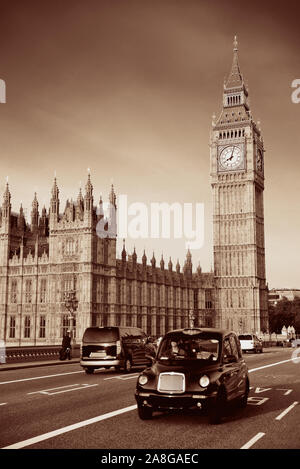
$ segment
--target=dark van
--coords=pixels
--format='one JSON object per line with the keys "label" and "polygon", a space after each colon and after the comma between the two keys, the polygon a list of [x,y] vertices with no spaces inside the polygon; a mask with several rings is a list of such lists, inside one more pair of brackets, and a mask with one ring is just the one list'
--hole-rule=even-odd
{"label": "dark van", "polygon": [[133,366],[148,366],[151,361],[147,356],[149,353],[147,345],[149,341],[147,336],[141,329],[133,327],[90,327],[85,330],[82,341],[80,365],[85,369],[86,373],[93,373],[96,368],[106,368],[115,367],[116,370],[124,369],[125,372],[129,373]]}

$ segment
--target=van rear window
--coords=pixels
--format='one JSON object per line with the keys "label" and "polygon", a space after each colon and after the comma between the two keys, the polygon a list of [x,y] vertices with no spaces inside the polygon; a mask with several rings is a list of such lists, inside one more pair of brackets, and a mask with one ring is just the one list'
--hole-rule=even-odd
{"label": "van rear window", "polygon": [[252,336],[248,334],[249,335],[244,334],[246,335],[241,335],[237,336],[239,337],[239,340],[252,340]]}
{"label": "van rear window", "polygon": [[106,328],[90,328],[86,329],[86,330],[83,337],[83,342],[96,343],[106,343],[115,342],[120,339],[119,338],[119,332],[118,328],[113,327],[111,327]]}

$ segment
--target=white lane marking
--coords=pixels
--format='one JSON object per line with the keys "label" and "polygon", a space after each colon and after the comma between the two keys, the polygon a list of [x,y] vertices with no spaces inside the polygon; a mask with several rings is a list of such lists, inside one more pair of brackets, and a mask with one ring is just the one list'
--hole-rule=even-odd
{"label": "white lane marking", "polygon": [[255,393],[260,393],[273,389],[271,388],[262,388],[258,387],[255,389]]}
{"label": "white lane marking", "polygon": [[47,393],[45,392],[57,389],[70,388],[70,387],[79,386],[78,384],[70,384],[72,385],[68,385],[55,388],[51,388],[46,390],[42,390],[28,393],[26,394],[30,395],[40,393]]}
{"label": "white lane marking", "polygon": [[113,417],[136,409],[137,405],[136,404],[131,406],[111,412],[71,425],[43,434],[14,444],[8,446],[1,449],[18,449],[26,447],[57,436],[77,429],[81,428],[85,426],[99,422]]}
{"label": "white lane marking", "polygon": [[299,403],[296,401],[284,411],[278,416],[274,419],[276,420],[280,420],[289,412]]}
{"label": "white lane marking", "polygon": [[[90,419],[86,421],[80,422],[77,424],[71,425],[58,430],[41,435],[22,442],[17,443],[4,448],[2,449],[16,449],[31,445],[37,442],[54,437],[60,434],[65,433],[74,429],[82,427],[99,421],[104,420],[113,416],[122,414],[137,408],[137,405],[134,405],[127,408],[122,409]],[[291,361],[294,359],[291,359],[279,362],[278,362],[249,370],[249,372],[254,372],[261,369]],[[260,438],[266,434],[260,433],[240,449],[246,449],[246,446],[255,439],[252,444]],[[44,378],[44,377],[29,378],[25,380],[37,379]],[[115,376],[110,378],[104,378],[105,380],[110,379],[116,378]],[[72,372],[75,373],[83,373],[83,370],[78,372]],[[17,380],[12,382],[25,381],[23,380]],[[64,373],[60,375],[69,374],[73,374],[71,373]],[[60,376],[58,375],[53,375],[49,377],[56,376]],[[5,383],[0,383],[1,384],[7,384]]]}
{"label": "white lane marking", "polygon": [[138,376],[138,373],[132,373],[134,374],[119,375],[106,378],[104,378],[104,380],[121,379],[130,379],[134,377]]}
{"label": "white lane marking", "polygon": [[79,390],[86,389],[86,388],[98,386],[98,384],[92,384],[90,385],[86,384],[82,384],[84,385],[79,385],[79,387],[65,390],[54,392],[48,393],[50,392],[45,392],[42,394],[53,395],[59,394],[76,390]]}
{"label": "white lane marking", "polygon": [[6,405],[8,403],[0,403],[0,406]]}
{"label": "white lane marking", "polygon": [[289,360],[285,360],[278,362],[266,365],[256,368],[251,369],[250,368],[249,373],[263,369],[274,366],[285,363],[292,361],[294,360],[292,359],[287,359]]}
{"label": "white lane marking", "polygon": [[244,445],[239,449],[248,449],[252,446],[260,439],[266,434],[264,433],[260,432],[251,439]]}
{"label": "white lane marking", "polygon": [[[48,375],[21,379],[8,381],[0,382],[0,385],[15,383],[28,381],[42,379],[61,376],[69,375],[73,374],[84,373],[84,371],[77,371],[73,372],[61,373],[58,374]],[[290,360],[286,360],[266,365],[257,368],[251,369],[250,368],[249,373],[260,370],[265,368],[270,367],[284,363],[291,361],[293,361],[293,359],[288,359]],[[117,378],[122,377],[122,375],[118,376],[115,376],[107,378],[104,378],[104,380],[116,379]],[[138,372],[133,375],[138,376]],[[125,375],[128,376],[130,375]]]}
{"label": "white lane marking", "polygon": [[70,372],[57,374],[42,376],[35,377],[29,378],[25,378],[16,380],[0,382],[0,385],[7,384],[15,383],[41,379],[49,378],[53,377],[69,375],[73,374],[84,373],[84,371],[76,371],[74,372]]}
{"label": "white lane marking", "polygon": [[[48,390],[43,390],[27,393],[29,395],[36,394],[53,395],[76,390],[86,389],[90,387],[98,386],[98,384],[73,384],[71,385],[63,386],[54,388],[46,389]],[[53,392],[48,392],[50,391],[55,391]]]}
{"label": "white lane marking", "polygon": [[248,397],[248,404],[251,405],[261,405],[270,399],[268,397],[262,398],[264,397],[256,397],[250,396],[252,397]]}
{"label": "white lane marking", "polygon": [[277,389],[275,390],[286,391],[284,394],[285,395],[289,395],[292,391],[292,389],[288,389],[288,391],[285,387],[284,389]]}
{"label": "white lane marking", "polygon": [[121,380],[129,380],[135,378],[136,378],[137,375],[133,376],[127,377],[118,378]]}

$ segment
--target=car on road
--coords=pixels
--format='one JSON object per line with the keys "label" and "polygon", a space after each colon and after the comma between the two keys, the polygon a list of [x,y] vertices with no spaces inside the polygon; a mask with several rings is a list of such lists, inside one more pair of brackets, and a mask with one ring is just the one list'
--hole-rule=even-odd
{"label": "car on road", "polygon": [[249,380],[248,369],[242,355],[239,341],[236,333],[212,328],[188,328],[170,331],[162,338],[155,358],[152,357],[152,365],[141,372],[137,380],[135,395],[138,408],[138,415],[142,420],[151,419],[154,411],[168,411],[174,409],[206,409],[209,413],[211,423],[220,423],[226,409],[230,403],[235,402],[241,407],[246,407],[249,391]]}
{"label": "car on road", "polygon": [[300,339],[290,339],[291,345],[294,349],[295,348],[300,347]]}
{"label": "car on road", "polygon": [[254,334],[250,333],[251,334],[240,334],[238,337],[240,341],[242,351],[245,352],[251,351],[255,353],[262,353],[263,351],[263,344],[261,340]]}
{"label": "car on road", "polygon": [[85,370],[87,374],[93,373],[95,369],[102,368],[107,368],[115,367],[116,370],[124,369],[125,372],[129,373],[134,365],[144,367],[152,363],[148,356],[155,355],[156,351],[149,341],[147,336],[141,329],[133,327],[115,327],[90,327],[85,330],[82,340],[80,359],[80,364]]}

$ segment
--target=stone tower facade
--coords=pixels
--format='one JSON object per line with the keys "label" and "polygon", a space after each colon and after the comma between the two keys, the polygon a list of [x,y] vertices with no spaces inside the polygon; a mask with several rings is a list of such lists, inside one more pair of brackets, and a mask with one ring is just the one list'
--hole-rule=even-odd
{"label": "stone tower facade", "polygon": [[9,346],[60,344],[64,333],[74,324],[66,307],[64,294],[75,290],[78,307],[75,314],[75,339],[79,343],[87,326],[119,325],[140,327],[149,334],[159,336],[172,329],[194,325],[213,326],[215,322],[214,307],[214,273],[202,273],[200,266],[193,273],[191,255],[189,251],[182,271],[178,261],[174,269],[171,258],[166,266],[163,256],[157,267],[154,253],[148,265],[145,252],[139,264],[135,251],[128,256],[124,244],[121,259],[116,258],[116,195],[112,186],[109,196],[110,208],[108,218],[104,216],[102,197],[95,205],[91,179],[89,174],[84,193],[80,190],[76,201],[67,200],[64,211],[60,210],[59,189],[55,178],[52,190],[49,211],[44,206],[40,214],[36,193],[33,200],[30,224],[25,220],[22,205],[18,213],[12,212],[10,191],[7,184],[0,213],[0,338]]}
{"label": "stone tower facade", "polygon": [[216,326],[240,332],[263,332],[268,330],[267,297],[265,266],[263,190],[264,192],[264,144],[259,126],[253,119],[250,109],[247,89],[239,67],[237,42],[235,39],[232,68],[224,85],[222,110],[218,119],[213,117],[210,141],[211,181],[213,198],[214,272],[203,273],[200,266],[193,272],[192,259],[189,251],[182,271],[178,262],[174,270],[171,258],[166,266],[163,256],[157,267],[154,253],[148,265],[145,252],[139,264],[135,250],[130,256],[123,245],[121,260],[116,257],[116,195],[112,186],[109,196],[110,208],[108,218],[104,216],[102,197],[95,203],[92,182],[89,174],[84,193],[80,190],[76,200],[67,200],[64,212],[60,207],[59,187],[54,179],[49,210],[44,207],[40,213],[36,193],[33,200],[30,221],[26,221],[22,205],[18,213],[12,212],[10,191],[7,183],[0,209],[0,337],[8,346],[59,344],[63,335],[70,327],[70,314],[66,309],[65,296],[71,290],[75,292],[78,305],[75,316],[75,337],[78,342],[87,326],[119,325],[140,327],[150,335],[159,336],[172,329],[192,326]]}
{"label": "stone tower facade", "polygon": [[219,326],[242,332],[259,332],[268,330],[267,307],[267,297],[265,268],[264,223],[263,193],[264,189],[264,144],[260,129],[253,119],[249,104],[248,92],[239,66],[237,41],[235,37],[231,71],[224,83],[222,112],[217,120],[213,115],[210,145],[211,169],[211,182],[213,197],[214,264],[216,288],[216,321]]}

